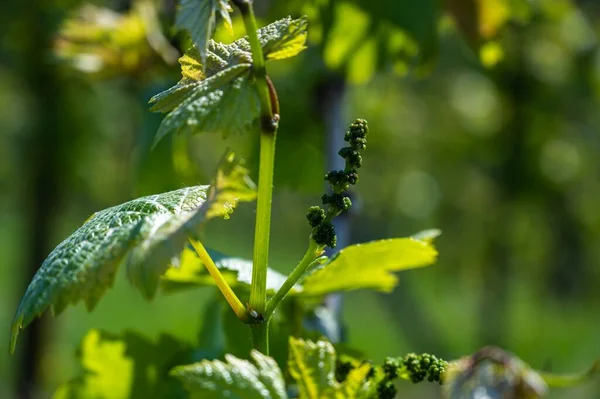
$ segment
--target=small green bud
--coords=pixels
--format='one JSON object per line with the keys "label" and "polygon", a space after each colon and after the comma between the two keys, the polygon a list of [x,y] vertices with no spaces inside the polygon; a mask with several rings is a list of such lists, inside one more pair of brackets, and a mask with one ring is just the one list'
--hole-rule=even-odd
{"label": "small green bud", "polygon": [[386,380],[384,379],[378,384],[377,389],[378,398],[381,399],[392,399],[396,397],[397,391],[396,387],[395,386],[392,381]]}
{"label": "small green bud", "polygon": [[337,238],[335,232],[335,228],[331,222],[323,222],[314,228],[313,238],[317,244],[321,245],[325,245],[331,248],[335,248],[337,242]]}
{"label": "small green bud", "polygon": [[356,170],[354,169],[350,169],[346,174],[346,179],[349,184],[355,185],[358,181],[358,174]]}
{"label": "small green bud", "polygon": [[366,142],[367,144],[366,135],[368,132],[368,128],[366,120],[362,119],[356,119],[350,126],[349,130],[344,137],[345,141],[349,142],[352,148],[358,150],[362,150],[366,149]]}
{"label": "small green bud", "polygon": [[430,381],[435,381],[440,382],[443,374],[447,366],[447,362],[433,355],[429,354],[415,355],[417,354],[409,354],[404,357],[403,361],[404,365],[409,372],[411,380],[416,383],[422,381],[426,378]]}
{"label": "small green bud", "polygon": [[398,377],[398,370],[403,367],[402,359],[396,358],[391,358],[386,358],[382,367],[387,379],[393,380]]}
{"label": "small green bud", "polygon": [[326,180],[332,185],[337,185],[341,183],[345,183],[347,179],[346,177],[346,173],[342,170],[333,170],[335,171],[331,171],[326,174],[325,179]]}
{"label": "small green bud", "polygon": [[324,210],[318,206],[313,206],[309,208],[309,209],[306,216],[308,220],[311,227],[315,227],[322,223],[325,219],[326,215]]}
{"label": "small green bud", "polygon": [[352,204],[350,198],[342,194],[334,193],[330,195],[326,194],[322,196],[322,200],[323,204],[330,204],[332,207],[340,212],[345,212],[349,210]]}
{"label": "small green bud", "polygon": [[362,158],[358,151],[350,147],[344,147],[337,153],[346,160],[347,166],[357,169],[362,166]]}

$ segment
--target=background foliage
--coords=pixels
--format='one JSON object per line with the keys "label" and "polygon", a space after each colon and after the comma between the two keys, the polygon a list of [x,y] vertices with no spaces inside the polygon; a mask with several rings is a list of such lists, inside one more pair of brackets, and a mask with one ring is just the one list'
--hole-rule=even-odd
{"label": "background foliage", "polygon": [[[358,291],[345,296],[343,316],[349,345],[359,347],[379,362],[387,355],[427,351],[451,360],[487,344],[498,344],[514,352],[538,369],[560,371],[584,369],[600,351],[598,332],[600,233],[599,125],[600,51],[598,47],[600,8],[593,0],[473,0],[421,1],[335,1],[257,1],[263,23],[288,15],[309,17],[309,49],[292,61],[268,65],[280,98],[283,117],[277,147],[272,268],[287,273],[307,244],[304,211],[322,191],[326,124],[331,90],[342,88],[341,109],[348,122],[354,115],[369,119],[371,133],[356,197],[361,209],[351,215],[351,242],[407,235],[434,226],[445,231],[435,242],[440,254],[437,267],[402,273],[400,286],[390,295]],[[36,359],[28,358],[29,348],[19,347],[20,356],[7,356],[10,322],[26,284],[52,248],[96,211],[142,195],[207,183],[226,145],[235,148],[255,173],[256,141],[249,136],[231,135],[226,142],[212,134],[195,137],[186,150],[187,135],[166,138],[149,151],[162,116],[148,112],[147,99],[180,79],[173,51],[186,39],[166,31],[171,44],[157,33],[174,21],[173,4],[165,1],[154,15],[146,2],[95,1],[94,5],[125,13],[126,18],[87,7],[80,19],[71,19],[82,2],[75,0],[7,1],[0,4],[0,343],[0,398],[25,397],[17,372],[26,368],[38,379],[36,397],[44,397],[78,372],[72,353],[88,329],[97,328],[115,333],[134,328],[145,335],[134,339],[152,346],[163,331],[193,342],[213,293],[212,288],[162,296],[149,304],[126,282],[123,269],[93,314],[80,305],[55,320],[46,317],[22,333],[44,337]],[[234,256],[251,257],[253,207],[242,203],[232,223],[210,222],[206,245]],[[577,388],[553,392],[551,397],[596,397],[600,391],[595,381]],[[430,397],[432,388],[405,384],[400,389],[411,397]],[[235,39],[225,30],[216,32],[223,41]],[[233,14],[234,32],[240,20]]]}

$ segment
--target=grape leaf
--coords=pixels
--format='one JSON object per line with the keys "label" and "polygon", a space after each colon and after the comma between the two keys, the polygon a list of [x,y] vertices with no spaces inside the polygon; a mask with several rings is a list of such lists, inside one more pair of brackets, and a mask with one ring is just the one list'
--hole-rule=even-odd
{"label": "grape leaf", "polygon": [[[227,45],[210,40],[208,46],[206,57],[203,58],[197,46],[191,46],[179,60],[181,67],[182,78],[175,86],[151,98],[151,111],[162,112],[170,112],[196,92],[210,92],[226,84],[250,68],[252,61],[252,55],[250,45],[246,38],[242,38],[232,43]],[[265,56],[269,59],[282,59],[291,57],[297,54],[305,48],[307,21],[305,17],[294,20],[288,17],[275,22],[257,31]]]}
{"label": "grape leaf", "polygon": [[199,50],[203,61],[206,57],[208,44],[215,31],[218,24],[222,22],[232,33],[233,29],[229,13],[230,9],[227,0],[181,0],[177,11],[175,25],[177,28],[187,30],[196,46]]}
{"label": "grape leaf", "polygon": [[[258,117],[260,109],[259,99],[252,81],[251,69],[252,57],[250,45],[246,38],[242,38],[227,45],[210,40],[204,55],[197,45],[191,47],[179,60],[182,72],[182,78],[175,86],[151,98],[152,111],[169,113],[162,122],[155,138],[154,146],[167,134],[187,132],[196,133],[219,131],[226,135],[243,131]],[[257,31],[266,59],[282,59],[294,56],[305,48],[307,21],[305,17],[293,20],[289,17],[277,21]]]}
{"label": "grape leaf", "polygon": [[[279,60],[294,57],[306,48],[305,44],[307,36],[307,18],[304,16],[300,18],[293,20],[289,17],[277,21],[263,28],[258,30],[259,40],[265,56],[267,60]],[[240,42],[247,41],[244,37]],[[247,47],[249,50],[249,42]],[[242,43],[237,44],[242,46]]]}
{"label": "grape leaf", "polygon": [[169,267],[173,258],[179,256],[185,248],[188,238],[196,238],[198,227],[207,220],[216,217],[229,218],[238,201],[250,201],[255,199],[256,192],[254,184],[250,181],[247,175],[247,170],[234,161],[233,154],[229,153],[225,157],[210,188],[205,202],[194,211],[170,217],[160,215],[153,227],[153,233],[149,236],[139,245],[132,249],[127,258],[127,273],[132,284],[139,288],[147,298],[152,298],[156,291],[160,277]]}
{"label": "grape leaf", "polygon": [[369,288],[389,293],[397,284],[399,279],[392,272],[426,266],[436,262],[437,252],[431,243],[413,238],[399,238],[382,240],[349,246],[341,250],[325,264],[317,268],[303,280],[303,295],[322,295],[337,291],[342,291]]}
{"label": "grape leaf", "polygon": [[233,399],[287,399],[285,385],[281,371],[273,359],[253,349],[250,355],[255,364],[235,357],[231,355],[225,355],[226,363],[219,360],[209,361],[203,361],[199,363],[177,367],[172,370],[171,374],[181,381],[193,398],[221,398],[225,397]]}
{"label": "grape leaf", "polygon": [[297,384],[300,392],[300,398],[305,399],[351,399],[356,398],[365,383],[365,379],[372,367],[367,363],[355,368],[350,372],[343,383],[338,383],[335,378],[335,367],[336,353],[332,344],[323,340],[315,342],[290,337],[290,345],[288,365],[290,374]]}
{"label": "grape leaf", "polygon": [[[181,91],[178,95],[187,95],[186,99],[168,114],[161,123],[154,140],[154,146],[167,135],[173,133],[180,133],[187,134],[207,132],[222,132],[224,136],[243,132],[258,118],[260,111],[260,104],[257,92],[250,79],[250,75],[247,71],[226,84],[216,88],[204,85],[200,85],[198,90],[187,92]],[[247,69],[247,64],[238,65],[239,69]],[[229,73],[233,75],[232,71],[227,70],[222,73]]]}
{"label": "grape leaf", "polygon": [[249,200],[254,198],[254,187],[246,175],[246,170],[234,162],[230,153],[218,173],[212,188],[206,185],[186,188],[141,198],[98,212],[91,217],[77,230],[53,250],[35,275],[20,303],[13,321],[10,351],[14,352],[18,332],[51,306],[55,315],[61,313],[66,306],[83,300],[89,311],[93,309],[107,288],[112,285],[118,266],[126,259],[130,279],[148,298],[153,296],[159,276],[167,269],[171,259],[180,254],[184,247],[188,235],[194,234],[200,223],[209,218],[220,216],[227,218],[238,200]]}
{"label": "grape leaf", "polygon": [[[222,71],[218,71],[205,79],[200,70],[194,70],[192,66],[189,66],[189,75],[197,74],[202,76],[197,80],[184,76],[178,84],[169,89],[154,96],[150,101],[153,105],[151,110],[158,112],[169,112],[176,108],[186,100],[195,99],[216,90],[221,87],[226,85],[249,69],[250,63],[243,63],[229,67]],[[185,55],[179,59],[183,69],[185,64],[190,57]]]}
{"label": "grape leaf", "polygon": [[120,399],[185,398],[185,392],[178,382],[170,377],[168,373],[173,366],[191,360],[192,348],[168,335],[161,335],[157,343],[153,343],[137,333],[128,332],[120,336],[96,330],[90,330],[82,341],[78,354],[83,371],[82,375],[60,386],[54,394],[53,399],[85,399],[89,398]]}
{"label": "grape leaf", "polygon": [[205,202],[209,185],[181,189],[157,195],[139,198],[117,206],[95,213],[76,231],[53,250],[35,275],[20,303],[13,322],[11,341],[11,352],[14,348],[19,330],[27,325],[37,316],[41,315],[48,307],[52,307],[53,313],[58,315],[68,305],[83,300],[89,311],[93,309],[104,292],[112,283],[118,266],[132,248],[152,233],[156,223],[163,219],[165,215],[171,216],[192,211]]}
{"label": "grape leaf", "polygon": [[[161,279],[161,285],[163,292],[173,292],[186,288],[209,285],[214,285],[214,281],[193,249],[188,245],[174,266],[168,269]],[[252,273],[252,261],[237,257],[228,256],[217,251],[211,250],[207,251],[228,282],[233,287],[249,287],[251,283]],[[287,277],[268,267],[267,272],[267,290],[271,293],[279,289]],[[296,286],[294,291],[300,291],[302,287]]]}

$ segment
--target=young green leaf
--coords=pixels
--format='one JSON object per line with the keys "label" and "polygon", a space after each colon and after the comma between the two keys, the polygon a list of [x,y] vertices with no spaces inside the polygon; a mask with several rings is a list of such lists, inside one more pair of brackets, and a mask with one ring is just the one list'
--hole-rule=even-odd
{"label": "young green leaf", "polygon": [[222,22],[232,33],[233,29],[229,13],[230,9],[227,0],[181,0],[177,12],[175,26],[180,29],[184,29],[188,31],[194,43],[199,50],[203,60],[206,58],[207,48],[209,41],[213,35],[218,24]]}
{"label": "young green leaf", "polygon": [[365,379],[371,368],[369,364],[362,365],[352,370],[343,383],[338,383],[335,378],[335,365],[336,355],[335,350],[329,342],[322,340],[315,342],[307,341],[290,337],[290,345],[288,365],[290,374],[297,384],[300,392],[300,399],[351,399],[358,398],[365,384]]}
{"label": "young green leaf", "polygon": [[[195,90],[184,94],[185,88],[182,92],[172,93],[178,95],[188,95],[188,97],[165,117],[160,125],[153,144],[154,146],[164,137],[169,134],[181,133],[186,134],[209,132],[222,132],[224,136],[244,132],[258,117],[260,110],[260,105],[257,93],[250,79],[250,74],[246,72],[216,89],[212,86],[199,85],[200,90]],[[233,76],[238,69],[247,69],[247,64],[222,72]]]}
{"label": "young green leaf", "polygon": [[375,241],[350,246],[343,249],[326,263],[307,276],[303,283],[303,295],[323,295],[333,292],[369,288],[389,293],[398,283],[398,279],[393,273],[399,271],[419,267],[427,266],[435,262],[437,257],[437,252],[431,243],[411,238],[400,238]]}
{"label": "young green leaf", "polygon": [[[161,287],[164,292],[174,292],[186,288],[201,286],[214,285],[214,281],[209,274],[194,250],[186,246],[186,248],[175,266],[168,269],[161,279]],[[209,254],[232,288],[241,287],[249,287],[251,283],[252,273],[252,261],[237,257],[228,256],[216,251],[208,250]],[[278,290],[285,281],[286,277],[278,272],[269,268],[267,271],[267,290],[271,292]],[[299,286],[295,290],[302,290]]]}
{"label": "young green leaf", "polygon": [[[167,112],[171,111],[187,100],[200,98],[202,95],[206,95],[228,84],[235,78],[248,71],[250,64],[246,63],[241,63],[215,73],[205,78],[200,70],[194,70],[191,66],[187,76],[185,71],[182,71],[183,77],[178,84],[169,89],[154,96],[150,101],[153,105],[150,110],[157,112]],[[186,60],[191,58],[186,55],[179,59],[183,70]],[[198,79],[191,78],[194,74],[198,74]]]}
{"label": "young green leaf", "polygon": [[[152,111],[161,112],[169,112],[161,124],[154,141],[155,146],[166,134],[183,132],[198,133],[218,131],[225,135],[242,132],[257,119],[260,109],[258,95],[252,81],[251,66],[252,56],[249,42],[245,37],[227,45],[210,40],[204,55],[198,46],[192,46],[180,60],[183,78],[173,87],[153,97],[150,101]],[[293,20],[289,17],[275,22],[257,31],[266,59],[282,59],[294,56],[305,48],[307,22],[305,17]]]}
{"label": "young green leaf", "polygon": [[203,361],[199,363],[177,367],[172,370],[171,374],[181,381],[186,389],[190,393],[192,398],[221,398],[225,397],[233,399],[287,399],[284,380],[281,371],[273,359],[253,349],[250,355],[256,364],[235,357],[231,355],[225,355],[226,363],[219,360],[209,361]]}
{"label": "young green leaf", "polygon": [[53,250],[35,275],[18,307],[12,326],[11,339],[11,353],[14,349],[19,331],[51,306],[54,314],[59,314],[68,305],[83,300],[89,311],[93,309],[104,292],[112,284],[118,266],[126,259],[129,279],[149,298],[153,296],[160,276],[168,267],[172,258],[178,256],[185,246],[188,236],[196,234],[200,224],[206,220],[215,217],[228,218],[238,200],[245,201],[254,199],[255,187],[248,177],[245,169],[233,161],[230,153],[223,163],[212,186],[197,186],[137,199],[96,213],[82,226]]}
{"label": "young green leaf", "polygon": [[59,314],[68,305],[83,300],[89,310],[93,309],[104,292],[112,284],[118,266],[132,248],[141,242],[153,232],[157,224],[163,222],[166,217],[171,217],[191,212],[205,202],[209,185],[186,188],[141,198],[96,213],[77,230],[53,250],[35,275],[20,303],[13,322],[11,338],[11,352],[14,348],[19,330],[27,325],[37,316],[41,315],[48,307],[52,307],[54,314]]}
{"label": "young green leaf", "polygon": [[168,372],[173,366],[191,360],[192,349],[186,344],[163,334],[155,344],[139,334],[128,332],[119,336],[96,330],[90,330],[82,341],[78,354],[83,371],[82,375],[60,386],[54,394],[54,399],[77,399],[92,398],[115,399],[184,398],[185,392],[178,382],[170,377]]}
{"label": "young green leaf", "polygon": [[289,16],[271,24],[262,29],[259,29],[258,34],[264,54],[267,60],[279,60],[294,57],[306,48],[307,28],[308,23],[306,17],[302,17],[298,19],[292,20]]}
{"label": "young green leaf", "polygon": [[194,211],[172,217],[160,216],[155,224],[151,235],[147,237],[128,254],[127,261],[127,273],[132,284],[139,288],[147,298],[153,298],[160,278],[168,268],[173,258],[178,257],[186,246],[189,237],[196,237],[199,226],[209,219],[216,217],[228,218],[239,201],[250,201],[255,199],[255,185],[248,179],[247,170],[236,162],[231,153],[226,155],[219,168],[216,176],[210,187],[206,201]]}

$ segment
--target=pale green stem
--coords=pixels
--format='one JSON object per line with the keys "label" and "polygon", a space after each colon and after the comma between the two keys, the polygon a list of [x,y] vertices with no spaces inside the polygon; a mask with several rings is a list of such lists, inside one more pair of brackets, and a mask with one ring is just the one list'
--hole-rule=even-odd
{"label": "pale green stem", "polygon": [[302,276],[314,262],[318,256],[322,253],[324,246],[317,244],[311,237],[309,246],[304,256],[300,262],[288,276],[286,280],[280,288],[271,299],[267,302],[267,308],[264,314],[265,319],[269,319],[277,307]]}
{"label": "pale green stem", "polygon": [[266,285],[270,230],[272,197],[275,143],[276,134],[279,117],[273,110],[278,108],[275,91],[273,87],[269,85],[266,71],[264,58],[257,32],[258,30],[251,0],[231,0],[241,12],[252,53],[253,64],[252,69],[261,106],[260,117],[261,136],[260,141],[260,157],[257,206],[251,289],[249,303],[249,311],[255,311],[260,317],[257,324],[251,326],[253,347],[266,354],[268,353],[268,320],[261,321],[266,308]]}

